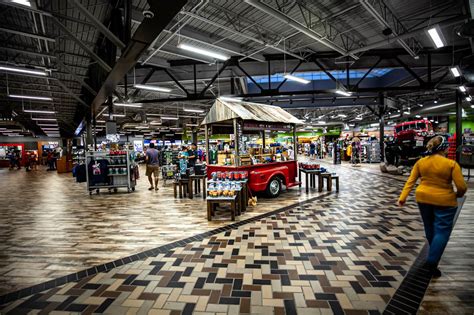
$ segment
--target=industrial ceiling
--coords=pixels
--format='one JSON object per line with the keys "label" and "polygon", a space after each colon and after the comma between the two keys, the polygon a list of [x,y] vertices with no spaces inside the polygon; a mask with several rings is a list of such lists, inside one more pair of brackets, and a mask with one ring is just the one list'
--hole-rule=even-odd
{"label": "industrial ceiling", "polygon": [[[197,125],[216,97],[230,96],[260,103],[278,105],[307,120],[309,124],[317,124],[324,115],[326,123],[357,123],[361,116],[366,120],[376,119],[382,95],[386,119],[397,114],[410,117],[427,108],[452,103],[459,86],[467,87],[462,94],[466,110],[470,110],[468,95],[473,94],[472,39],[457,35],[463,25],[472,18],[468,1],[423,0],[417,1],[349,0],[259,0],[130,1],[122,0],[3,0],[0,4],[0,115],[5,119],[13,119],[36,134],[47,134],[47,119],[57,119],[61,136],[72,136],[82,121],[95,121],[99,129],[108,118],[111,109],[121,127],[151,121],[162,122],[161,126],[183,127]],[[444,47],[437,48],[428,32],[433,27],[439,31]],[[160,92],[137,88],[137,84],[161,88]],[[450,69],[456,65],[462,74],[455,78]],[[36,74],[14,71],[10,68],[40,71]],[[441,115],[449,108],[436,107],[432,111]],[[172,116],[180,119],[161,120],[162,116]],[[167,23],[162,28],[156,21],[161,20]],[[310,82],[297,82],[298,77]],[[107,106],[112,100],[117,106]],[[53,115],[39,112],[52,111]],[[338,90],[349,94],[337,94]]]}

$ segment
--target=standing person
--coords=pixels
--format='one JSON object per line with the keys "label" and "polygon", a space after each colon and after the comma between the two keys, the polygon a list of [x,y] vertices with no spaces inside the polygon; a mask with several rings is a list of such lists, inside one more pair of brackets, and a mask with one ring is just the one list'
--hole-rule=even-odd
{"label": "standing person", "polygon": [[192,143],[188,151],[189,156],[188,157],[188,166],[190,167],[194,167],[198,158],[197,147],[195,143]]}
{"label": "standing person", "polygon": [[188,166],[188,159],[189,155],[188,150],[186,146],[182,146],[182,151],[180,151],[178,156],[179,160],[179,168],[181,176],[186,175],[186,171]]}
{"label": "standing person", "polygon": [[160,189],[158,188],[159,176],[159,169],[160,163],[159,154],[158,150],[155,149],[155,147],[154,143],[150,143],[149,147],[146,151],[146,175],[148,178],[150,184],[150,188],[147,190],[151,190],[155,189],[156,191]]}
{"label": "standing person", "polygon": [[313,158],[314,158],[315,154],[316,144],[315,146],[314,142],[311,142],[310,145],[310,157]]}
{"label": "standing person", "polygon": [[294,151],[292,147],[293,146],[289,146],[288,151],[287,149],[288,159],[290,160],[294,160]]}
{"label": "standing person", "polygon": [[[422,178],[420,184],[416,190],[416,198],[423,221],[426,237],[430,247],[425,267],[429,269],[434,278],[442,275],[437,267],[446,246],[453,228],[454,220],[457,210],[457,197],[462,197],[467,190],[461,169],[458,163],[445,157],[447,153],[448,144],[442,136],[437,136],[428,141],[427,148],[430,155],[419,160],[413,168],[411,174],[404,187],[398,202],[400,206],[404,205],[408,195],[412,189],[418,178]],[[456,193],[453,189],[453,180],[456,187]]]}

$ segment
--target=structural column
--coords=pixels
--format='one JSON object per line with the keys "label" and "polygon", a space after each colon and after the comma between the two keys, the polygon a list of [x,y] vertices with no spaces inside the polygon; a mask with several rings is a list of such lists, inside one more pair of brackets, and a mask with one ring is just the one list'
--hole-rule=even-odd
{"label": "structural column", "polygon": [[206,159],[206,164],[209,165],[209,157],[210,153],[209,146],[209,138],[208,129],[208,125],[204,125],[205,129],[205,141]]}
{"label": "structural column", "polygon": [[458,151],[458,150],[462,144],[462,114],[462,97],[461,93],[457,90],[456,91],[456,142],[456,161],[459,162],[460,158],[460,151]]}
{"label": "structural column", "polygon": [[234,165],[236,166],[240,166],[239,149],[240,151],[239,144],[239,140],[238,123],[236,118],[233,119],[234,138],[234,150],[235,148]]}
{"label": "structural column", "polygon": [[379,129],[380,135],[379,133],[380,141],[380,158],[381,162],[385,162],[384,157],[385,159],[384,144],[384,130],[385,126],[384,117],[385,108],[384,99],[384,95],[381,93],[379,93]]}

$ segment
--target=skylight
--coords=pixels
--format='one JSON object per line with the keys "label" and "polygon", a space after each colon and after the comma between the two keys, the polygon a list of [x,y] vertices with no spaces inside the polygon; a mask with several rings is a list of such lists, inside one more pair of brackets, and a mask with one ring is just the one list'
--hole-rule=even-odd
{"label": "skylight", "polygon": [[[314,81],[326,80],[330,80],[330,78],[327,74],[322,71],[314,71],[310,72],[296,72],[291,75],[307,80]],[[372,70],[367,76],[367,78],[374,78],[381,77],[393,70],[389,68],[378,68]],[[361,69],[357,70],[350,70],[349,73],[351,79],[358,79],[363,77],[368,70],[369,69]],[[329,71],[336,79],[341,80],[345,80],[347,75],[345,70],[332,70],[334,71]],[[285,79],[284,77],[284,73],[278,73],[271,76],[271,83],[277,83],[281,82]],[[253,76],[253,79],[258,83],[268,83],[268,75],[263,75],[261,76]],[[253,82],[249,79],[247,79],[248,84]]]}

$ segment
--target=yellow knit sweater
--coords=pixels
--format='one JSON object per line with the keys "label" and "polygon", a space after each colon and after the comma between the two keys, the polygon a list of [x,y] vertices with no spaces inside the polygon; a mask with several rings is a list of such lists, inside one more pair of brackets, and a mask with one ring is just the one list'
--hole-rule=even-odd
{"label": "yellow knit sweater", "polygon": [[[399,200],[404,202],[415,184],[418,178],[421,177],[421,181],[416,190],[416,202],[440,206],[457,206],[457,197],[461,197],[465,194],[467,187],[463,177],[461,169],[458,163],[452,160],[446,158],[438,154],[435,154],[430,156],[422,158],[417,162],[413,168],[410,176],[406,183],[400,196]],[[458,192],[454,192],[452,183],[453,180]]]}

